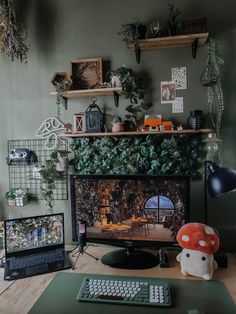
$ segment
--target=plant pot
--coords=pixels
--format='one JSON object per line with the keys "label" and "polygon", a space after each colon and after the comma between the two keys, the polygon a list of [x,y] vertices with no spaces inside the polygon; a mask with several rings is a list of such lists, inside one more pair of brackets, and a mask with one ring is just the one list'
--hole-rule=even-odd
{"label": "plant pot", "polygon": [[60,172],[64,172],[68,171],[69,165],[69,157],[58,157],[58,161],[56,162],[55,163],[55,167],[56,171]]}
{"label": "plant pot", "polygon": [[113,123],[112,130],[112,132],[123,132],[124,130],[124,123],[116,122],[118,123]]}
{"label": "plant pot", "polygon": [[121,87],[122,85],[120,79],[121,78],[117,75],[113,75],[111,78],[111,83],[112,87]]}

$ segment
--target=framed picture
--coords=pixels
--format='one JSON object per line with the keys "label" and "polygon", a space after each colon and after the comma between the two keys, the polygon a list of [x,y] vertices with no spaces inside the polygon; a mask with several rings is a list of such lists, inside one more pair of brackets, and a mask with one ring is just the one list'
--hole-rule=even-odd
{"label": "framed picture", "polygon": [[175,82],[171,81],[164,81],[162,82],[161,83],[161,103],[165,104],[166,103],[171,103],[175,100],[176,96],[176,86]]}
{"label": "framed picture", "polygon": [[100,58],[90,58],[92,59],[87,59],[71,60],[70,63],[70,67],[71,77],[73,82],[72,89],[75,90],[88,89],[92,89],[99,88],[103,81],[102,72],[102,59]]}

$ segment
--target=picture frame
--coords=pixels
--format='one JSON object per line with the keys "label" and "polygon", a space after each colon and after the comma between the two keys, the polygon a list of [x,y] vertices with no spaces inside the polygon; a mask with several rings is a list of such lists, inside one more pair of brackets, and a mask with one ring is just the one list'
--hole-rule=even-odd
{"label": "picture frame", "polygon": [[71,60],[70,63],[70,70],[71,78],[73,82],[72,88],[73,90],[92,89],[99,88],[103,81],[102,60],[101,58],[88,58],[90,59],[85,59]]}
{"label": "picture frame", "polygon": [[167,103],[171,103],[175,100],[176,96],[176,83],[172,81],[165,81],[161,82],[161,103],[163,104]]}

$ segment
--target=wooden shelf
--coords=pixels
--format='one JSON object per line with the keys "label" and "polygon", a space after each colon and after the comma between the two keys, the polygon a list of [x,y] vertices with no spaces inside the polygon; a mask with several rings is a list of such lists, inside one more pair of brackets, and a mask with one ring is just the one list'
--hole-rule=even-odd
{"label": "wooden shelf", "polygon": [[[196,39],[198,39],[198,45],[204,45],[209,35],[209,33],[200,33],[196,34],[182,35],[176,36],[172,36],[155,38],[151,38],[140,40],[138,42],[139,47],[141,51],[150,50],[155,50],[161,48],[167,48],[182,47],[191,46]],[[128,45],[128,50],[133,51],[135,47],[134,43],[133,42]]]}
{"label": "wooden shelf", "polygon": [[147,135],[163,135],[170,134],[174,135],[181,134],[200,134],[198,133],[207,134],[213,131],[210,129],[197,129],[199,130],[185,129],[187,130],[183,130],[163,131],[145,131],[143,132],[139,131],[133,132],[114,132],[94,133],[86,133],[66,134],[59,134],[58,136],[62,138],[72,138],[91,137],[95,137],[114,136],[128,136]]}
{"label": "wooden shelf", "polygon": [[[122,88],[120,87],[113,87],[109,88],[105,88],[93,89],[75,90],[72,90],[64,93],[63,97],[70,99],[84,97],[88,97],[105,96],[109,96],[115,94],[113,93],[121,94],[122,90]],[[57,94],[57,92],[51,92],[50,94],[54,96],[58,95]]]}

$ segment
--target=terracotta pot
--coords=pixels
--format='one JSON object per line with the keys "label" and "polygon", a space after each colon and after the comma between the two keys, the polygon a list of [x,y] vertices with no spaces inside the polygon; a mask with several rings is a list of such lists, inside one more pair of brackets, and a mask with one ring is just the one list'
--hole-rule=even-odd
{"label": "terracotta pot", "polygon": [[124,123],[118,122],[117,123],[113,123],[112,130],[112,132],[123,132],[124,130]]}

